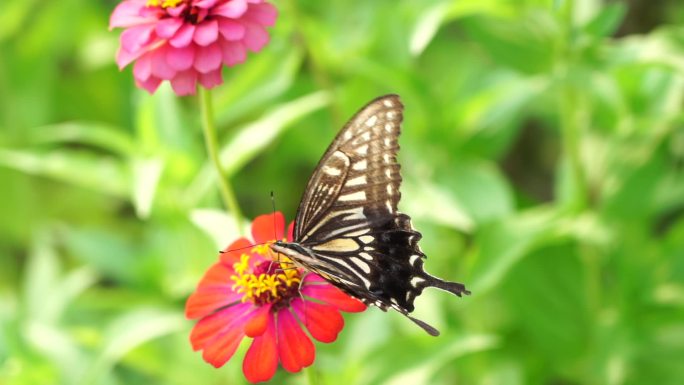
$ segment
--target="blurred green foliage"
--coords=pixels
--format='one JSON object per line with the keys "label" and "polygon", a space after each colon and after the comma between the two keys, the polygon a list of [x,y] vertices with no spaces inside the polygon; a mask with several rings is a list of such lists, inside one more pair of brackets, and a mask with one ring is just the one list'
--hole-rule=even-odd
{"label": "blurred green foliage", "polygon": [[[438,292],[426,292],[417,303],[417,315],[441,328],[443,335],[433,339],[397,314],[373,310],[347,317],[347,327],[335,344],[318,346],[316,363],[308,376],[323,383],[378,384],[681,384],[684,377],[684,7],[679,1],[603,1],[593,0],[329,1],[277,0],[280,16],[270,46],[245,64],[225,71],[226,84],[214,91],[224,162],[248,218],[270,211],[269,191],[275,192],[277,206],[291,219],[308,175],[335,133],[355,110],[379,94],[400,93],[406,106],[401,155],[404,177],[402,210],[411,214],[424,237],[428,271],[468,284],[474,295],[460,301]],[[0,384],[242,384],[241,352],[219,371],[206,364],[187,342],[192,323],[183,318],[184,301],[222,246],[239,235],[220,204],[214,172],[205,157],[196,98],[177,98],[164,86],[152,97],[134,88],[130,68],[119,74],[113,62],[119,32],[107,32],[108,17],[116,2],[8,0],[0,3],[0,280]],[[278,372],[273,383],[306,384],[307,375]]]}

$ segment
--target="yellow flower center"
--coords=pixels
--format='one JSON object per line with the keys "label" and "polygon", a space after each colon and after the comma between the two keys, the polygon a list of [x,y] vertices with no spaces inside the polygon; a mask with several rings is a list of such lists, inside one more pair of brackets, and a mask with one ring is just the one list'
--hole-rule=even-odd
{"label": "yellow flower center", "polygon": [[183,2],[185,0],[148,0],[146,4],[147,7],[153,7],[170,8],[175,7],[179,4]]}
{"label": "yellow flower center", "polygon": [[230,278],[234,283],[232,288],[235,292],[243,294],[242,302],[251,301],[257,305],[272,304],[280,304],[287,306],[290,300],[298,296],[299,286],[301,282],[301,273],[287,257],[273,253],[270,248],[270,243],[256,246],[252,249],[253,253],[266,257],[266,261],[262,261],[251,269],[249,265],[251,256],[245,253],[241,255],[240,260],[233,265],[235,273]]}

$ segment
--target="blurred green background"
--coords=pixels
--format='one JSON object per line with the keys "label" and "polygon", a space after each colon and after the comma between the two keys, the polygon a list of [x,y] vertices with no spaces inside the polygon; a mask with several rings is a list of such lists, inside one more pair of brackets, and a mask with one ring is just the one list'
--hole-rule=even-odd
{"label": "blurred green background", "polygon": [[[680,384],[684,383],[684,5],[679,1],[423,0],[333,1],[276,0],[280,15],[269,46],[245,64],[225,71],[226,83],[213,91],[223,157],[247,219],[271,211],[270,190],[275,192],[277,206],[291,221],[308,175],[336,132],[359,107],[380,94],[400,93],[406,107],[400,159],[404,176],[402,210],[410,214],[423,235],[427,271],[467,284],[473,295],[460,300],[438,291],[427,291],[417,302],[416,315],[442,329],[442,337],[432,338],[400,315],[374,309],[346,317],[347,326],[334,345],[317,344],[317,358],[310,376],[325,384],[610,384]],[[205,155],[196,97],[177,98],[165,85],[153,97],[135,88],[130,68],[120,73],[113,62],[120,31],[109,32],[106,24],[116,1],[1,1],[0,9],[0,384],[242,384],[242,350],[223,368],[217,371],[192,352],[187,338],[193,323],[183,318],[184,301],[221,248],[239,235],[221,205],[214,175]],[[305,384],[308,375],[280,372],[273,383]]]}

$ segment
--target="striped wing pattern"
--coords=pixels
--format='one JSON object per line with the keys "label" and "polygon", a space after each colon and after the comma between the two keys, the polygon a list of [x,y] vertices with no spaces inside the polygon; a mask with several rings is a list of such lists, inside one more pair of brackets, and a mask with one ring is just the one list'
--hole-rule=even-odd
{"label": "striped wing pattern", "polygon": [[458,295],[469,293],[462,284],[444,281],[425,272],[423,268],[424,255],[418,244],[422,235],[412,227],[410,217],[396,210],[401,196],[399,189],[401,181],[400,167],[397,161],[398,142],[403,114],[403,106],[397,95],[388,95],[373,100],[356,114],[343,128],[326,151],[309,181],[295,219],[294,242],[290,244],[278,242],[273,249],[286,254],[297,263],[323,277],[352,296],[384,310],[392,308],[407,316],[433,336],[439,332],[422,321],[409,316],[414,307],[414,299],[428,286],[438,287]]}

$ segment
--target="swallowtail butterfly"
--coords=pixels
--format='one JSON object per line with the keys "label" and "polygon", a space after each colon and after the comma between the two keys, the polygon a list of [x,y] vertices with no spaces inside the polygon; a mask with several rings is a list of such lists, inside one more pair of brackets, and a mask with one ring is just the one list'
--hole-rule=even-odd
{"label": "swallowtail butterfly", "polygon": [[399,189],[402,180],[396,156],[399,148],[398,141],[403,113],[403,106],[397,95],[386,95],[373,100],[354,115],[338,134],[323,156],[308,183],[295,218],[294,242],[277,241],[270,246],[276,252],[286,255],[296,264],[319,275],[348,294],[370,305],[374,305],[385,311],[390,307],[406,316],[434,337],[440,332],[426,323],[409,315],[414,309],[414,299],[430,286],[445,290],[459,296],[470,293],[462,283],[444,281],[425,272],[423,266],[424,254],[417,243],[423,236],[411,226],[411,217],[396,210],[401,195]]}

